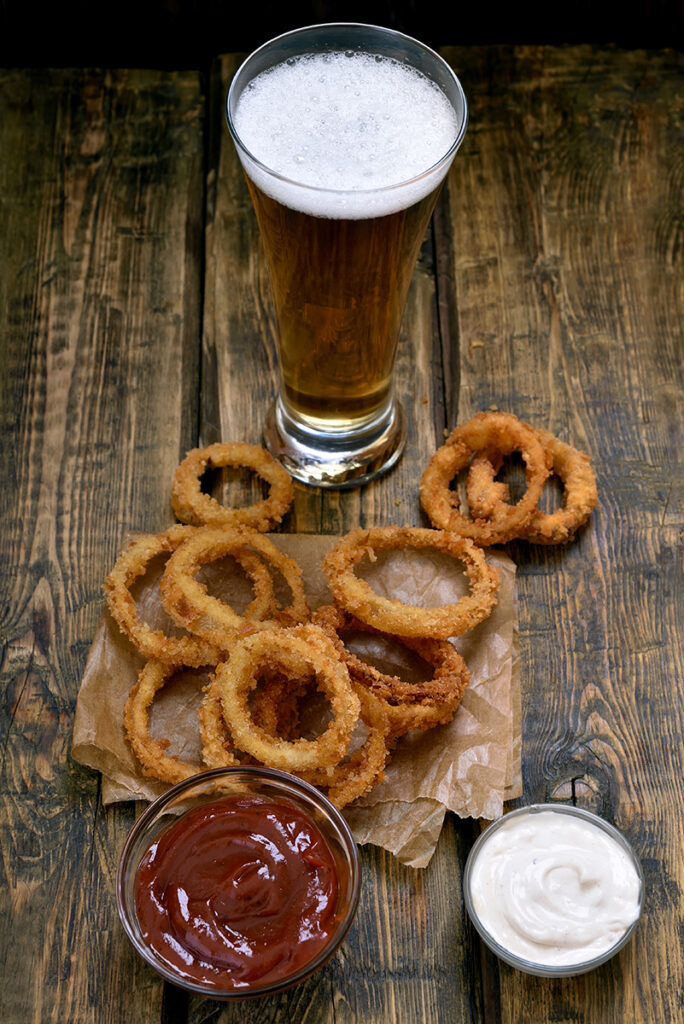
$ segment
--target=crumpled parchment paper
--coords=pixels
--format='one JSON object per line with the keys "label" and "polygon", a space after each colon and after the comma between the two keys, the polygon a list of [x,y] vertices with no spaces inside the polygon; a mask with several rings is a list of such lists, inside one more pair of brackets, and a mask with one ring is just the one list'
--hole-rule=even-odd
{"label": "crumpled parchment paper", "polygon": [[[423,732],[414,731],[399,739],[386,772],[386,780],[343,811],[358,843],[374,843],[392,852],[401,862],[416,868],[425,866],[433,855],[447,809],[463,817],[494,819],[502,815],[504,801],[521,795],[520,754],[520,700],[514,563],[503,552],[489,551],[486,558],[500,571],[499,601],[491,616],[471,632],[452,641],[467,662],[472,680],[451,723]],[[122,725],[123,706],[143,661],[105,609],[91,646],[77,702],[71,754],[78,761],[102,772],[102,802],[157,798],[169,785],[145,778],[128,745]],[[375,563],[364,563],[357,569],[379,593],[425,607],[454,602],[468,587],[458,562],[440,553],[402,549],[382,554]],[[205,670],[187,670],[177,673],[156,698],[150,716],[152,734],[172,740],[168,751],[186,760],[200,762],[200,744],[196,712],[207,677]],[[331,600],[321,565],[323,556],[335,542],[335,536],[273,534],[271,540],[301,565],[309,604],[314,608]],[[228,559],[202,570],[208,588],[238,609],[249,601],[249,585]],[[163,559],[157,559],[133,590],[145,622],[169,630],[173,628],[159,602],[158,580],[163,570]],[[353,648],[382,668],[417,680],[415,660],[406,661],[403,649],[363,635]]]}

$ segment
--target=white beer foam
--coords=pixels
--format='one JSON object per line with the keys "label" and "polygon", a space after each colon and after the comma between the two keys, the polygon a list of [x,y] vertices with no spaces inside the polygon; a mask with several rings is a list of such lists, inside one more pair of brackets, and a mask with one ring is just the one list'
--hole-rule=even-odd
{"label": "white beer foam", "polygon": [[261,73],[242,91],[233,118],[236,134],[253,157],[289,181],[271,176],[238,148],[245,171],[261,190],[290,208],[319,217],[359,219],[392,214],[422,199],[438,185],[448,170],[449,162],[426,174],[453,146],[460,128],[455,110],[441,89],[418,71],[385,57],[351,51],[301,55]]}

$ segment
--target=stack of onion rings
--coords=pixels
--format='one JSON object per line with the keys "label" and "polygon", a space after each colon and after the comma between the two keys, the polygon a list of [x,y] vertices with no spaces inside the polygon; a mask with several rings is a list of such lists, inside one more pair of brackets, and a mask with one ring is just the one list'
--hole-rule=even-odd
{"label": "stack of onion rings", "polygon": [[[252,715],[255,722],[263,731],[271,735],[293,738],[298,722],[298,701],[305,688],[277,673],[261,682],[251,704]],[[248,756],[237,756],[223,713],[219,687],[214,677],[205,689],[204,696],[199,711],[199,720],[203,762],[208,768],[225,767],[248,762],[255,763],[255,759]]]}
{"label": "stack of onion rings", "polygon": [[[469,538],[484,546],[506,542],[516,537],[533,515],[549,472],[550,460],[533,429],[510,414],[495,412],[478,414],[466,423],[454,429],[444,445],[435,452],[421,478],[420,491],[421,504],[435,527]],[[519,450],[526,465],[527,489],[516,505],[498,504],[489,519],[473,520],[460,513],[458,494],[448,486],[459,472],[467,468],[472,457],[477,453],[489,449],[495,449],[506,455]]]}
{"label": "stack of onion rings", "polygon": [[[563,485],[562,507],[551,513],[547,513],[537,508],[519,536],[532,543],[543,545],[562,544],[572,540],[577,531],[588,519],[598,500],[596,481],[588,455],[555,437],[551,432],[537,428],[536,433],[551,458],[551,472],[560,479]],[[508,486],[494,479],[503,462],[502,454],[496,450],[487,450],[477,455],[471,463],[467,479],[467,497],[470,510],[475,517],[487,519],[497,515],[497,510],[508,498]]]}
{"label": "stack of onion rings", "polygon": [[[359,717],[360,703],[351,685],[348,672],[325,633],[311,625],[287,629],[274,630],[240,638],[234,644],[228,661],[220,663],[216,668],[215,677],[225,719],[235,745],[260,761],[273,767],[294,771],[311,770],[322,764],[335,765],[343,758],[347,750],[353,729]],[[315,673],[316,684],[329,698],[333,718],[318,738],[289,740],[267,732],[256,723],[251,712],[248,699],[262,674],[272,665],[297,684],[309,670]]]}
{"label": "stack of onion rings", "polygon": [[[586,522],[597,502],[596,482],[588,455],[561,441],[548,431],[534,428],[509,413],[478,413],[466,423],[456,428],[432,457],[421,479],[421,504],[435,526],[475,540],[482,545],[500,544],[520,537],[539,544],[560,544],[571,540],[580,526]],[[526,465],[527,489],[517,504],[509,504],[509,486],[495,479],[505,456],[519,450]],[[544,483],[550,472],[559,477],[564,485],[563,507],[552,513],[544,513],[538,505]],[[462,470],[468,470],[466,490],[470,519],[459,511],[459,496],[449,485]]]}
{"label": "stack of onion rings", "polygon": [[[288,770],[327,790],[331,802],[342,808],[380,782],[397,740],[412,729],[426,730],[449,722],[458,708],[470,675],[464,662],[448,639],[471,629],[489,615],[496,602],[498,575],[488,564],[480,546],[503,541],[523,528],[543,543],[574,532],[582,515],[589,515],[591,471],[586,456],[506,414],[482,414],[453,432],[424,474],[420,499],[442,529],[386,527],[354,530],[338,540],[323,562],[335,604],[309,613],[300,568],[263,534],[286,513],[294,495],[289,477],[266,452],[247,444],[221,444],[191,451],[174,475],[172,503],[178,517],[189,522],[134,541],[122,554],[104,585],[112,615],[139,652],[148,659],[129,695],[124,712],[124,729],[144,774],[173,784],[209,767],[257,763]],[[462,564],[470,591],[452,605],[423,608],[378,596],[354,571],[357,564],[381,551],[405,546],[445,553]],[[188,665],[213,671],[198,712],[202,763],[182,760],[168,753],[168,741],[150,736],[149,710],[153,700],[178,668]],[[432,678],[415,684],[381,672],[347,649],[343,634],[352,629],[374,634],[415,652],[433,667]],[[206,467],[250,466],[271,485],[268,499],[247,508],[226,508],[200,490],[200,479]],[[169,637],[141,622],[130,591],[153,557],[169,553],[160,587],[164,609],[189,635]],[[253,584],[254,598],[242,614],[212,595],[196,577],[202,566],[227,556],[235,558]],[[507,486],[494,479],[504,453],[520,450],[527,465],[527,491],[515,507],[509,504]],[[536,504],[550,466],[565,484],[564,515],[546,520]],[[469,468],[468,497],[474,520],[461,515],[448,482],[461,469]],[[278,607],[271,570],[281,573],[292,594],[287,608]],[[322,692],[331,715],[321,722],[316,716],[319,702],[312,700],[314,688]]]}
{"label": "stack of onion rings", "polygon": [[[196,667],[215,664],[219,657],[219,651],[212,643],[195,635],[171,637],[146,625],[140,618],[130,589],[134,581],[144,574],[151,560],[159,554],[176,552],[180,546],[195,535],[193,527],[178,525],[156,535],[143,535],[133,541],[121,554],[105,582],[104,588],[110,612],[121,629],[144,656],[172,665],[184,665]],[[257,595],[244,614],[245,619],[262,618],[275,608],[272,579],[266,567],[256,554],[243,547],[230,552],[252,580]]]}
{"label": "stack of onion rings", "polygon": [[[304,594],[301,571],[297,563],[281,552],[262,534],[245,528],[208,526],[196,529],[174,552],[167,564],[160,586],[164,608],[177,623],[222,650],[230,650],[236,632],[256,631],[304,621],[311,616]],[[242,617],[223,601],[209,594],[205,585],[194,577],[201,566],[229,555],[244,557],[244,553],[250,549],[263,556],[282,573],[292,593],[292,604],[284,610],[275,610],[271,618]]]}

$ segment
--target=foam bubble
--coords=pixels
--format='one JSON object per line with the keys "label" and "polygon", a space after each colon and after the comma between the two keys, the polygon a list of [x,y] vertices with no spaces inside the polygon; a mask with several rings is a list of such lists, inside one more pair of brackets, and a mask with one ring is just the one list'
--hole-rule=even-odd
{"label": "foam bubble", "polygon": [[303,55],[279,64],[255,77],[241,94],[233,117],[234,127],[245,148],[262,163],[289,181],[272,177],[239,149],[246,172],[262,190],[287,206],[315,215],[336,218],[365,218],[395,212],[412,204],[432,191],[445,175],[449,163],[425,175],[451,149],[460,128],[456,113],[443,91],[418,71],[397,61],[371,54],[350,51]]}

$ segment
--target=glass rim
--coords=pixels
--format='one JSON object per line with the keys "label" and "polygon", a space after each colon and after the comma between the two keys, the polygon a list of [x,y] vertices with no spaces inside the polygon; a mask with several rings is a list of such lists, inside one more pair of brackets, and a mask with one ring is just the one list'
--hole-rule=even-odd
{"label": "glass rim", "polygon": [[[234,73],[226,96],[225,111],[226,121],[235,145],[262,171],[282,182],[300,189],[320,194],[335,196],[356,196],[360,197],[386,194],[418,182],[432,174],[453,157],[463,141],[468,126],[469,112],[467,100],[459,78],[448,63],[433,49],[415,38],[397,30],[371,24],[355,22],[331,22],[313,24],[284,32],[270,39],[249,54]],[[407,42],[417,47],[437,62],[453,80],[463,106],[463,116],[452,145],[437,161],[418,174],[393,184],[369,189],[335,189],[312,185],[288,177],[270,167],[253,154],[240,138],[231,115],[230,105],[234,86],[242,72],[253,59],[274,44],[307,32],[338,28],[368,29],[382,33]]]}
{"label": "glass rim", "polygon": [[[166,980],[185,991],[224,1002],[236,999],[249,999],[277,994],[307,979],[328,961],[344,940],[354,920],[360,896],[360,855],[350,827],[341,813],[320,790],[309,783],[282,770],[254,765],[236,765],[210,769],[192,776],[174,785],[148,805],[130,829],[118,859],[115,887],[118,914],[126,935],[136,951],[146,963]],[[186,791],[217,778],[226,778],[232,775],[249,775],[255,780],[284,784],[292,790],[291,799],[301,796],[302,802],[316,805],[325,812],[339,833],[340,843],[349,859],[349,897],[346,903],[344,915],[329,942],[314,958],[284,978],[264,984],[232,989],[221,989],[180,977],[159,958],[155,956],[151,947],[142,941],[131,922],[125,895],[130,886],[126,878],[126,871],[136,844],[145,833],[150,823],[163,812],[165,807]],[[288,793],[282,792],[282,799],[288,799]]]}
{"label": "glass rim", "polygon": [[[527,805],[510,811],[489,825],[477,838],[467,857],[463,875],[463,897],[467,912],[475,928],[486,945],[504,962],[525,973],[543,977],[569,977],[589,972],[605,963],[620,951],[628,943],[640,920],[643,912],[645,881],[642,867],[631,844],[616,827],[598,815],[583,808],[567,804],[545,803]],[[639,884],[638,907],[636,917],[616,942],[605,951],[587,960],[563,964],[546,964],[520,957],[499,943],[485,927],[472,903],[470,888],[470,876],[479,851],[490,836],[503,827],[506,822],[515,817],[527,816],[548,811],[581,818],[600,828],[616,840],[629,856],[638,876]]]}

